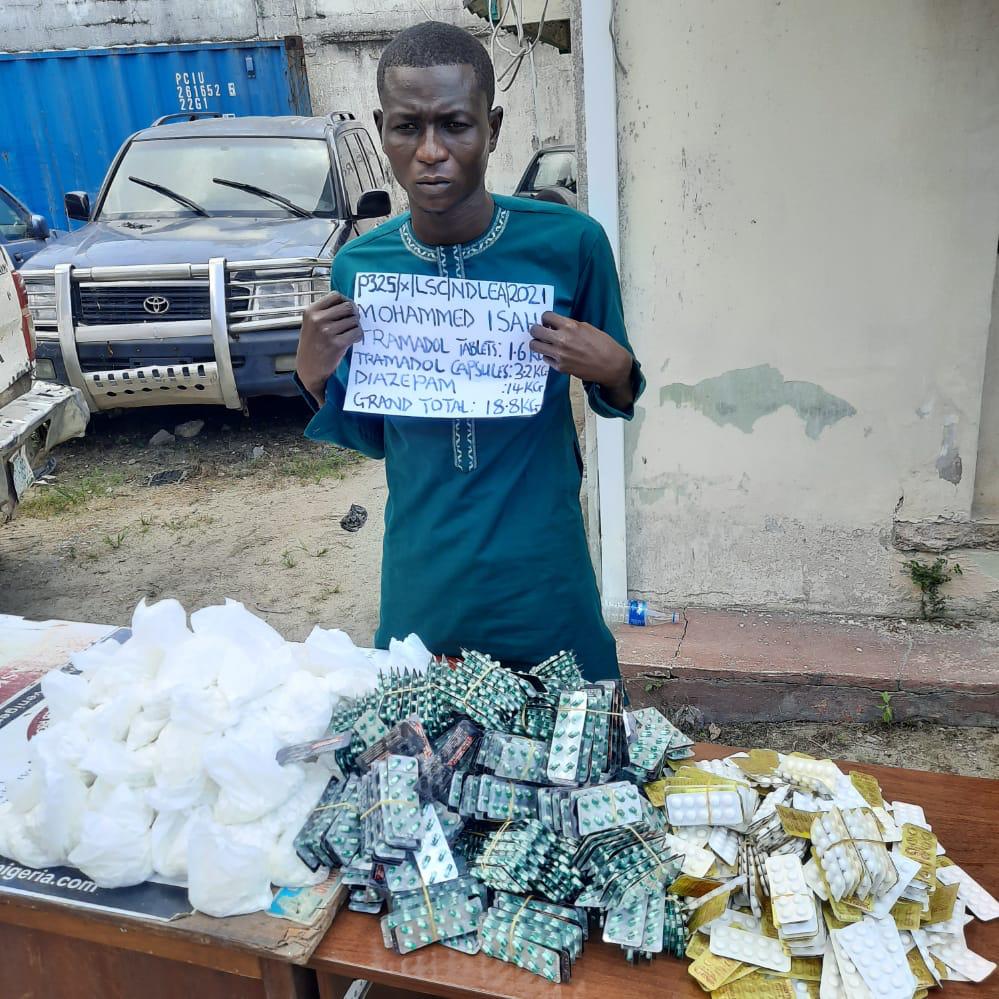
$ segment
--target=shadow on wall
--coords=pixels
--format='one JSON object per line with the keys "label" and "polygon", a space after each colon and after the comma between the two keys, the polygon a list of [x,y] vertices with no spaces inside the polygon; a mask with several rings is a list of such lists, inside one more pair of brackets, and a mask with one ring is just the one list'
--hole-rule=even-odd
{"label": "shadow on wall", "polygon": [[829,393],[819,385],[811,382],[786,380],[779,370],[769,365],[760,365],[754,367],[729,371],[694,384],[672,383],[660,389],[660,404],[672,402],[679,406],[688,406],[698,410],[720,426],[732,425],[746,433],[751,433],[757,420],[774,412],[783,406],[790,406],[804,422],[806,436],[817,440],[824,429],[841,420],[856,414],[856,409],[846,401]]}

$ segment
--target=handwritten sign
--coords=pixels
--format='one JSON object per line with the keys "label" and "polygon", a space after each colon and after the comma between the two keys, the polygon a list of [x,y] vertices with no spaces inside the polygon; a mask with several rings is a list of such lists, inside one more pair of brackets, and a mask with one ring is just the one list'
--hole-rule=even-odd
{"label": "handwritten sign", "polygon": [[355,297],[363,339],[354,345],[344,408],[349,411],[398,416],[442,418],[491,418],[534,415],[541,410],[549,366],[542,356],[530,351],[531,326],[539,323],[542,313],[553,308],[554,286],[388,273],[361,273],[356,276]]}

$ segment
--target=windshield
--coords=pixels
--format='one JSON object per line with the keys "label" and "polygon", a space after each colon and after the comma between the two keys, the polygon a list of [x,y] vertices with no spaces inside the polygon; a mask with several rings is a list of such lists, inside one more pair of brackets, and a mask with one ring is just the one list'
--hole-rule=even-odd
{"label": "windshield", "polygon": [[325,140],[260,137],[203,137],[178,139],[154,139],[133,142],[120,162],[98,216],[104,221],[128,217],[167,218],[191,217],[196,214],[165,195],[128,180],[129,175],[161,185],[203,207],[210,216],[291,217],[291,212],[252,193],[213,183],[214,177],[250,184],[279,195],[322,218],[336,217],[329,153]]}
{"label": "windshield", "polygon": [[535,165],[525,187],[527,192],[536,192],[542,188],[555,187],[563,187],[575,193],[577,187],[576,176],[576,157],[574,151],[555,151],[542,154]]}

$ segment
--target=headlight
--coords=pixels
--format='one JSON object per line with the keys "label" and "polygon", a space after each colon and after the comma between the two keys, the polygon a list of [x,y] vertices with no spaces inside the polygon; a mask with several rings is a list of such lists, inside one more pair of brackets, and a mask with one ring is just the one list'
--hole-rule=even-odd
{"label": "headlight", "polygon": [[232,326],[249,325],[250,329],[284,328],[299,324],[303,310],[311,303],[329,292],[329,265],[325,262],[311,267],[292,270],[266,269],[230,272],[227,294],[227,314]]}
{"label": "headlight", "polygon": [[325,294],[329,288],[329,275],[316,275],[307,277],[291,279],[262,278],[253,282],[249,306],[250,311],[262,317],[287,312],[300,312],[313,301]]}
{"label": "headlight", "polygon": [[29,274],[22,273],[25,280],[29,309],[37,331],[50,330],[55,330],[57,326],[56,299],[54,279],[46,278],[34,278]]}

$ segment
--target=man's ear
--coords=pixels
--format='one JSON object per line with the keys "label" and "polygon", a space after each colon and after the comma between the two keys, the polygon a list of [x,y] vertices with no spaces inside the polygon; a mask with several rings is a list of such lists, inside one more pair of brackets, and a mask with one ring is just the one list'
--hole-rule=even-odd
{"label": "man's ear", "polygon": [[382,126],[384,118],[382,109],[375,109],[373,112],[374,123],[381,143],[382,138]]}
{"label": "man's ear", "polygon": [[494,152],[498,142],[504,116],[504,108],[497,106],[489,111],[490,140],[489,151]]}

